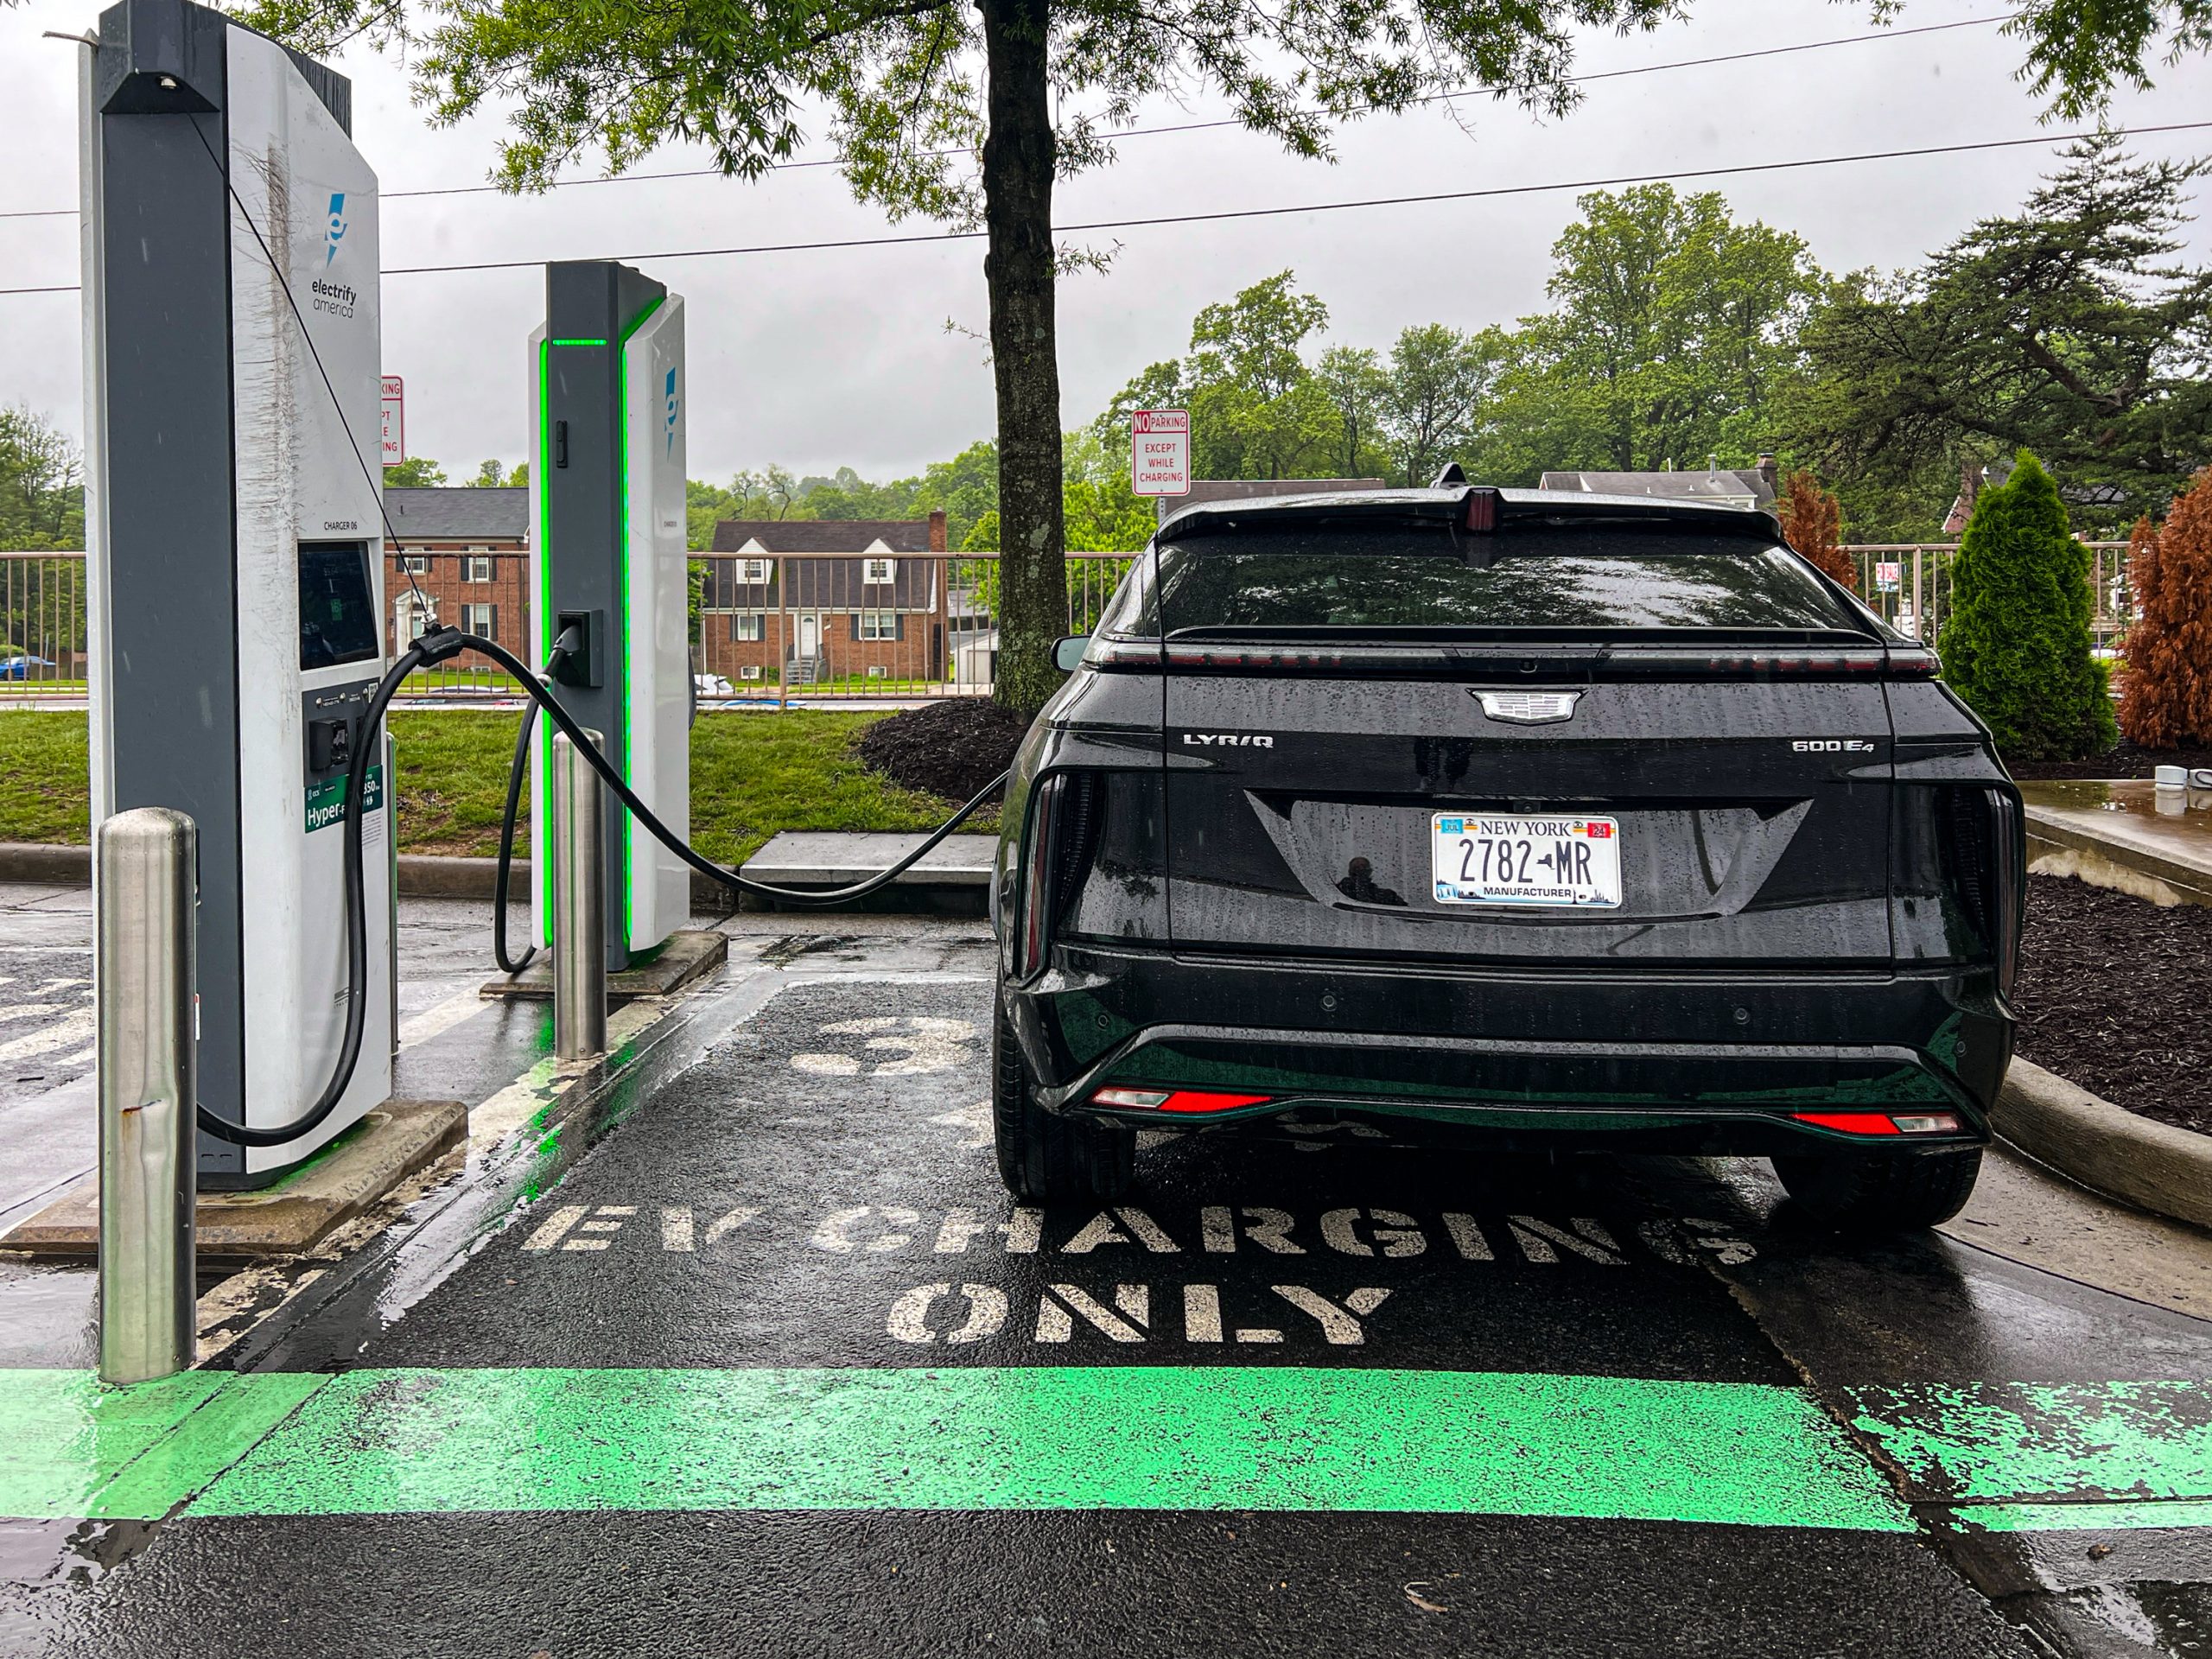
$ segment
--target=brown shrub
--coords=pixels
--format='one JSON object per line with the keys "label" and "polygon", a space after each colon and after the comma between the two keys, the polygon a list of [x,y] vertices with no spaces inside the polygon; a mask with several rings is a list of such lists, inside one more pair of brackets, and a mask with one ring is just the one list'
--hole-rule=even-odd
{"label": "brown shrub", "polygon": [[1789,474],[1775,506],[1789,544],[1840,583],[1855,592],[1859,587],[1855,562],[1840,550],[1841,523],[1840,501],[1821,487],[1809,470],[1797,469]]}
{"label": "brown shrub", "polygon": [[2207,467],[2174,502],[2163,528],[2153,528],[2147,518],[2138,524],[2131,538],[2129,570],[2137,616],[2123,644],[2127,667],[2118,721],[2125,735],[2139,747],[2150,749],[2212,745],[2212,467]]}

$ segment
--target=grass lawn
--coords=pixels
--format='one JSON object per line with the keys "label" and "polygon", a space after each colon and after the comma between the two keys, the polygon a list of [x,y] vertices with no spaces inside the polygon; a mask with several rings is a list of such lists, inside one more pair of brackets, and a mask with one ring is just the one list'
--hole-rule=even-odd
{"label": "grass lawn", "polygon": [[[692,735],[692,839],[702,852],[725,863],[741,861],[779,830],[916,830],[934,828],[952,808],[931,797],[900,789],[861,768],[848,751],[861,729],[882,714],[794,710],[772,714],[702,714]],[[490,856],[495,850],[507,767],[519,715],[512,711],[399,711],[390,717],[398,758],[399,845],[403,852]],[[88,838],[86,716],[72,711],[0,711],[0,841],[84,843]],[[995,830],[995,812],[984,812],[963,828]]]}

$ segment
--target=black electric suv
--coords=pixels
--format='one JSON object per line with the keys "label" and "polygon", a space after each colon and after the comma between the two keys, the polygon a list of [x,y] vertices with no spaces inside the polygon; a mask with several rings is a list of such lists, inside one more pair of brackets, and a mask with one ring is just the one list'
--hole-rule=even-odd
{"label": "black electric suv", "polygon": [[2024,815],[1984,728],[1936,678],[1937,663],[1789,548],[1767,512],[1673,501],[1458,486],[1198,505],[1174,514],[1132,568],[1090,638],[1061,642],[1069,678],[1027,734],[1008,785],[991,902],[1001,954],[994,1047],[994,1117],[1001,1174],[1025,1201],[1116,1197],[1130,1183],[1138,1128],[1292,1133],[1352,1119],[1403,1141],[1770,1157],[1784,1187],[1818,1220],[1872,1231],[1926,1225],[1955,1213],[1970,1192],[2013,1038],[2008,1001],[2024,906]]}

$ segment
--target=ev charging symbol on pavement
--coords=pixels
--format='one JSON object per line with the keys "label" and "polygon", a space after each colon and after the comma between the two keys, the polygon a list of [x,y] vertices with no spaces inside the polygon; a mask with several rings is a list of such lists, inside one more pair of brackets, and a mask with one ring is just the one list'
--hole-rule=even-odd
{"label": "ev charging symbol on pavement", "polygon": [[345,213],[345,192],[332,192],[330,198],[326,238],[326,268],[334,261],[340,245],[348,230],[350,222]]}
{"label": "ev charging symbol on pavement", "polygon": [[804,1052],[791,1056],[792,1068],[816,1076],[909,1076],[952,1070],[970,1061],[976,1028],[971,1020],[906,1014],[833,1021],[820,1027],[824,1036],[857,1036],[866,1039],[856,1046],[896,1055],[869,1067],[852,1053]]}

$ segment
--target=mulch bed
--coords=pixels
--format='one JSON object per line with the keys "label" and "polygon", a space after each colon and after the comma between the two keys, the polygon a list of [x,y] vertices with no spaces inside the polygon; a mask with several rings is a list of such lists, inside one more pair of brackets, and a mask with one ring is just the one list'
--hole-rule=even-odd
{"label": "mulch bed", "polygon": [[2150,779],[2158,765],[2177,765],[2191,768],[2212,766],[2212,748],[2140,749],[2124,738],[2115,748],[2101,755],[2078,761],[2016,761],[2007,759],[2006,766],[2015,780],[2047,779]]}
{"label": "mulch bed", "polygon": [[963,696],[934,702],[888,716],[865,728],[852,751],[863,766],[902,785],[958,803],[965,802],[1009,766],[1029,724],[984,696]]}
{"label": "mulch bed", "polygon": [[2177,1127],[2212,1134],[2212,907],[2182,905],[2170,909],[2068,877],[2030,876],[2027,924],[2014,1001],[2020,1022],[2017,1049],[2025,1058],[2131,1112]]}

